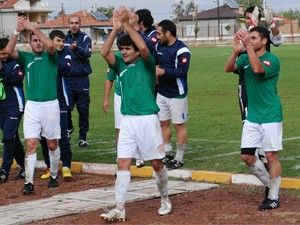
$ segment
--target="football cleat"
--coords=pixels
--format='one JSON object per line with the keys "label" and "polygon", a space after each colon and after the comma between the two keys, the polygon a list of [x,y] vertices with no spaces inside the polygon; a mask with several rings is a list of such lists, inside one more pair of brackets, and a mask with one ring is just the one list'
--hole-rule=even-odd
{"label": "football cleat", "polygon": [[125,211],[125,209],[121,210],[119,210],[115,208],[116,209],[113,209],[106,213],[101,214],[100,217],[105,220],[109,222],[118,221],[124,222],[126,218]]}

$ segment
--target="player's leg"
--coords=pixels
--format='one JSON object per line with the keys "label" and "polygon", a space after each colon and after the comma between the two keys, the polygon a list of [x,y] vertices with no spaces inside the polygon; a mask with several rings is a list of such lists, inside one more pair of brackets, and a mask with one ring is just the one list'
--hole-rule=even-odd
{"label": "player's leg", "polygon": [[78,111],[79,119],[79,139],[78,143],[79,147],[88,147],[87,136],[87,135],[89,128],[89,110],[90,100],[89,91],[90,85],[88,76],[86,77],[80,78],[80,80],[78,80],[78,84],[79,90],[78,88],[77,93],[78,97],[76,101],[76,106]]}
{"label": "player's leg", "polygon": [[165,164],[174,159],[174,157],[172,153],[172,145],[171,141],[172,135],[172,131],[170,123],[171,117],[170,107],[169,104],[170,100],[167,98],[159,94],[157,94],[157,98],[156,102],[160,110],[158,114],[159,119],[160,121],[160,125],[162,130],[162,134],[164,143],[164,147],[166,155],[166,156],[163,160],[164,164]]}
{"label": "player's leg", "polygon": [[58,100],[53,100],[55,101],[51,101],[43,103],[43,105],[42,110],[39,111],[40,115],[39,116],[41,122],[42,132],[41,130],[41,135],[45,137],[47,140],[47,146],[49,151],[50,167],[50,173],[51,175],[48,183],[48,187],[56,187],[58,184],[57,178],[58,174],[58,170],[60,155],[61,155],[60,148],[58,144],[58,140],[61,138],[60,117],[60,110]]}
{"label": "player's leg", "polygon": [[129,122],[127,117],[123,117],[121,121],[120,130],[117,149],[118,161],[118,170],[116,174],[115,191],[115,197],[116,207],[113,209],[106,213],[101,213],[100,217],[108,221],[125,221],[126,217],[125,210],[125,205],[127,192],[129,188],[131,179],[130,168],[132,158],[136,158],[136,153],[137,147],[136,143],[135,136],[131,128],[130,122]]}
{"label": "player's leg", "polygon": [[17,176],[16,177],[17,180],[21,179],[25,179],[26,174],[25,173],[25,155],[24,148],[19,136],[18,132],[16,132],[16,134],[14,138],[15,148],[14,157],[17,163],[20,167],[20,170]]}
{"label": "player's leg", "polygon": [[42,151],[42,156],[43,154],[44,161],[46,165],[46,169],[42,175],[41,174],[41,179],[49,179],[50,177],[50,165],[49,152],[47,144],[47,141],[45,137],[41,137],[40,143]]}
{"label": "player's leg", "polygon": [[279,192],[281,181],[281,173],[282,169],[281,164],[279,160],[278,153],[279,150],[282,150],[282,123],[270,123],[266,124],[263,124],[263,150],[265,150],[268,163],[269,167],[270,179],[269,186],[269,190],[267,198],[265,198],[262,204],[258,209],[262,210],[274,209],[279,207]]}
{"label": "player's leg", "polygon": [[176,154],[175,159],[166,164],[166,165],[168,169],[177,169],[183,166],[183,158],[185,151],[187,147],[188,134],[186,124],[188,117],[188,101],[187,97],[183,98],[179,98],[181,99],[174,98],[170,99],[171,119],[174,126],[177,134],[176,149]]}
{"label": "player's leg", "polygon": [[138,150],[143,159],[152,161],[150,162],[155,172],[155,176],[157,184],[158,189],[161,197],[161,205],[158,211],[158,215],[164,215],[170,213],[172,210],[172,206],[170,201],[168,197],[168,179],[166,167],[164,165],[162,160],[165,155],[161,129],[159,125],[160,123],[158,119],[157,115],[148,115],[146,116],[141,116],[138,121],[136,121],[135,129],[135,133],[137,137]]}

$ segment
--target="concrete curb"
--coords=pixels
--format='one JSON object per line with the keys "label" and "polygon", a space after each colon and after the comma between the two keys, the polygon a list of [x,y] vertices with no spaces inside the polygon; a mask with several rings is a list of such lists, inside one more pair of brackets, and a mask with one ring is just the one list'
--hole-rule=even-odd
{"label": "concrete curb", "polygon": [[[236,174],[223,172],[209,171],[199,171],[178,169],[168,171],[168,177],[177,179],[197,181],[214,183],[227,184],[237,184],[262,185],[262,184],[254,175],[246,174]],[[117,170],[117,164],[109,164],[87,163],[73,161],[72,164],[71,169],[73,173],[77,173],[81,172],[99,174],[114,175]],[[151,166],[145,166],[141,168],[136,168],[138,167],[132,165],[130,169],[132,176],[149,178],[154,176],[154,172]],[[282,179],[281,188],[288,189],[300,189],[300,178],[295,178],[286,177]],[[43,161],[38,161],[36,165],[37,168],[45,168],[45,165]],[[11,168],[16,168],[18,164],[14,163]],[[3,161],[0,157],[0,163]]]}

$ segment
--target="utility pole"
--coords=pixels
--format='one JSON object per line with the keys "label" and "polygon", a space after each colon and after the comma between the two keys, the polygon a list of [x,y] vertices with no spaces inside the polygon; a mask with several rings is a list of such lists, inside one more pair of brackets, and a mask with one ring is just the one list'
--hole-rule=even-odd
{"label": "utility pole", "polygon": [[219,0],[217,0],[217,15],[218,29],[218,37],[220,37],[220,15],[219,4]]}

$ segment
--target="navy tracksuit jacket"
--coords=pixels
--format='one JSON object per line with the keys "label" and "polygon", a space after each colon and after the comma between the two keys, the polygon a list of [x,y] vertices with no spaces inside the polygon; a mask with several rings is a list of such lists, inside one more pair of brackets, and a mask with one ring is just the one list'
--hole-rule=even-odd
{"label": "navy tracksuit jacket", "polygon": [[2,141],[3,145],[3,159],[2,168],[5,172],[8,177],[10,170],[14,158],[22,169],[24,169],[24,159],[25,155],[23,146],[19,138],[18,129],[24,110],[25,101],[22,80],[23,82],[24,75],[23,71],[17,61],[12,59],[9,59],[2,63],[2,67],[0,71],[0,77],[2,81],[6,95],[6,99],[0,101],[0,127],[3,133],[3,137]]}

